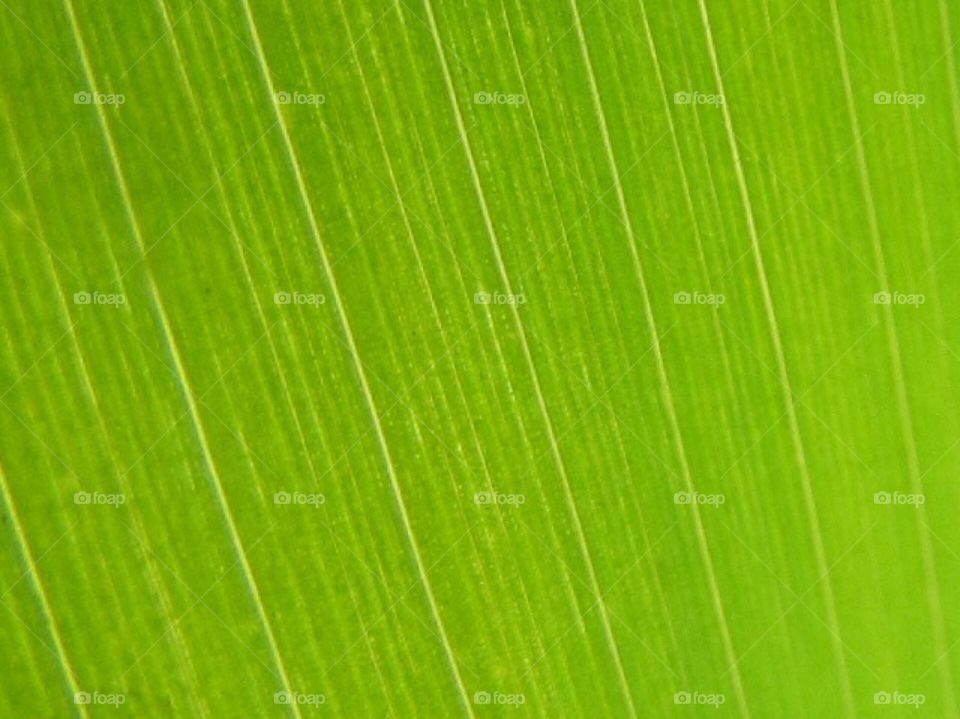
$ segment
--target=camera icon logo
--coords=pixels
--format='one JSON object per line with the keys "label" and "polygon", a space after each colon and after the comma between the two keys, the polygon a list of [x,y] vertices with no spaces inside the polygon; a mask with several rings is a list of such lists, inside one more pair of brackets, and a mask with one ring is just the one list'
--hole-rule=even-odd
{"label": "camera icon logo", "polygon": [[74,293],[73,298],[74,304],[79,305],[87,305],[91,304],[92,296],[89,292],[82,291]]}
{"label": "camera icon logo", "polygon": [[277,92],[275,98],[277,104],[282,105],[288,105],[292,103],[293,99],[291,94],[287,92]]}
{"label": "camera icon logo", "polygon": [[91,694],[88,692],[78,692],[74,694],[74,704],[79,705],[91,705]]}
{"label": "camera icon logo", "polygon": [[274,694],[274,703],[278,705],[287,705],[291,704],[291,697],[289,692],[285,691],[279,691]]}
{"label": "camera icon logo", "polygon": [[874,696],[874,704],[879,705],[887,705],[891,704],[891,700],[892,698],[890,692],[877,692]]}
{"label": "camera icon logo", "polygon": [[492,97],[490,93],[486,92],[479,92],[474,95],[474,104],[486,105],[492,103]]}
{"label": "camera icon logo", "polygon": [[692,696],[690,692],[685,691],[681,691],[674,694],[674,704],[679,705],[690,705],[692,702]]}
{"label": "camera icon logo", "polygon": [[474,704],[481,705],[489,705],[491,702],[491,696],[490,692],[480,691],[475,693],[473,698]]}
{"label": "camera icon logo", "polygon": [[73,498],[75,504],[80,505],[90,505],[92,497],[90,492],[80,491],[75,493]]}
{"label": "camera icon logo", "polygon": [[878,292],[873,294],[873,303],[877,305],[891,305],[891,292]]}
{"label": "camera icon logo", "polygon": [[692,100],[692,94],[688,92],[677,92],[674,96],[674,103],[678,105],[686,105],[691,104]]}
{"label": "camera icon logo", "polygon": [[287,505],[291,504],[292,498],[291,494],[288,492],[283,491],[274,493],[274,503],[278,505]]}
{"label": "camera icon logo", "polygon": [[889,505],[892,501],[892,497],[890,492],[881,491],[874,494],[874,503],[878,505]]}
{"label": "camera icon logo", "polygon": [[88,105],[93,103],[93,97],[92,93],[83,91],[84,92],[78,92],[74,94],[74,103],[78,105]]}
{"label": "camera icon logo", "polygon": [[687,305],[691,304],[691,294],[688,292],[682,291],[674,294],[673,298],[674,300],[674,304],[681,305]]}
{"label": "camera icon logo", "polygon": [[280,305],[287,305],[291,304],[292,297],[290,292],[276,292],[274,296],[274,300],[275,304]]}
{"label": "camera icon logo", "polygon": [[491,294],[487,292],[477,292],[474,296],[474,300],[475,304],[482,305],[486,305],[491,303]]}
{"label": "camera icon logo", "polygon": [[891,104],[892,100],[891,93],[887,92],[878,92],[874,94],[874,104],[879,105],[887,105]]}

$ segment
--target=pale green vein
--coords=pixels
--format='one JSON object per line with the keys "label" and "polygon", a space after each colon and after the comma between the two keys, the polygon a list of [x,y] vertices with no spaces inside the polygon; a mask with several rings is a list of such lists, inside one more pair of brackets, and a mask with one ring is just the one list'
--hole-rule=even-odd
{"label": "pale green vein", "polygon": [[[153,274],[147,271],[147,279],[150,295],[162,327],[164,337],[176,369],[176,375],[189,409],[207,470],[213,483],[217,499],[228,529],[232,544],[242,566],[244,577],[273,657],[282,678],[284,690],[289,693],[293,691],[268,618],[232,512],[203,427],[194,395]],[[147,250],[139,221],[134,210],[129,190],[103,106],[97,103],[96,110],[115,176],[123,201],[127,217],[140,251],[145,254]],[[77,45],[84,70],[91,92],[97,92],[97,85],[71,0],[64,0],[70,23]],[[301,713],[297,704],[290,704],[292,713],[299,718]]]}
{"label": "pale green vein", "polygon": [[[544,420],[552,453],[558,468],[565,497],[570,510],[577,539],[588,573],[592,590],[599,602],[600,614],[605,634],[616,668],[621,688],[631,716],[636,716],[636,711],[618,647],[615,640],[580,517],[569,481],[567,471],[558,446],[552,421],[549,414],[539,378],[526,337],[526,332],[515,304],[511,304],[510,309],[521,343],[521,347],[530,375],[539,408]],[[456,92],[430,0],[424,0],[430,27],[441,63],[444,79],[455,120],[463,142],[473,184],[480,206],[486,230],[490,238],[499,274],[508,294],[514,293],[504,262],[500,246],[480,179],[471,145],[456,97]]]}
{"label": "pale green vein", "polygon": [[[0,489],[17,538],[17,542],[31,581],[49,627],[59,661],[71,695],[71,702],[81,691],[77,682],[76,675],[69,659],[60,631],[38,571],[21,521],[8,485],[4,469],[0,465]],[[84,718],[90,717],[84,704],[76,704],[77,713]]]}
{"label": "pale green vein", "polygon": [[[895,388],[895,393],[912,491],[919,494],[923,491],[913,424],[904,373],[900,344],[892,306],[883,304],[880,309],[884,319]],[[941,657],[949,648],[932,543],[925,527],[927,520],[925,507],[921,505],[916,512],[917,530],[925,579],[927,586],[926,596],[932,625],[932,631],[936,654]],[[858,143],[856,149],[858,172],[867,212],[868,223],[877,271],[883,283],[883,291],[892,291],[880,231],[872,183],[862,143]],[[831,0],[830,6],[836,44],[852,130],[855,136],[860,136],[860,124],[854,101],[850,72],[846,58],[843,31],[836,0]],[[948,663],[940,663],[940,677],[946,705],[953,717],[957,712],[951,671]]]}
{"label": "pale green vein", "polygon": [[[645,319],[653,341],[658,380],[661,390],[672,437],[681,467],[682,474],[687,491],[695,491],[673,396],[660,343],[660,336],[654,315],[644,272],[637,249],[632,222],[627,206],[623,187],[607,124],[606,117],[576,0],[570,0],[570,7],[575,19],[580,50],[587,73],[593,102],[607,158],[613,178],[619,206],[627,231],[630,252],[642,297]],[[704,566],[725,652],[731,663],[735,658],[732,640],[699,508],[693,504],[691,511],[699,550]],[[743,714],[748,717],[749,713],[740,674],[738,670],[733,676],[738,701]]]}
{"label": "pale green vein", "polygon": [[[473,718],[473,708],[464,684],[428,578],[420,549],[414,534],[407,507],[377,409],[345,309],[337,281],[324,244],[288,128],[278,105],[273,104],[284,141],[285,147],[316,246],[331,287],[334,303],[351,353],[367,406],[376,429],[377,437],[407,538],[409,542],[433,617],[441,636],[444,649],[467,714]],[[249,29],[255,45],[264,81],[268,88],[271,103],[277,95],[257,28],[248,0],[244,0],[243,4]]]}
{"label": "pale green vein", "polygon": [[[818,569],[823,573],[827,564],[822,532],[809,472],[807,459],[794,404],[792,390],[782,342],[782,334],[778,323],[763,257],[760,249],[753,207],[734,131],[728,102],[723,102],[722,109],[725,127],[746,219],[755,264],[760,282],[764,306],[772,338],[783,397],[788,412],[787,416],[799,468],[806,509],[816,556]],[[839,624],[833,592],[828,580],[824,585],[824,596],[833,643],[834,654],[840,670],[846,711],[853,716],[855,712],[852,687],[842,645],[839,639]],[[704,0],[699,0],[701,14],[718,92],[725,98],[725,92],[708,11]]]}

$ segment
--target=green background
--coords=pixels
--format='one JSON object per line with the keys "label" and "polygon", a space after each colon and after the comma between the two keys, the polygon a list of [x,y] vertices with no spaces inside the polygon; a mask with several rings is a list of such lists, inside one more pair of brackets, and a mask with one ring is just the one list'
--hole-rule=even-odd
{"label": "green background", "polygon": [[[142,0],[0,1],[0,405],[2,717],[519,716],[957,717],[960,573],[957,274],[960,270],[960,91],[956,74],[960,13],[948,2],[550,0],[355,0]],[[75,504],[75,492],[123,493],[122,507]],[[875,704],[877,691],[923,696],[923,709]],[[322,493],[321,507],[275,504],[275,492]],[[923,493],[923,506],[875,504],[875,492]],[[74,704],[75,692],[124,695],[123,707]],[[122,93],[124,105],[74,104],[78,92]],[[125,305],[75,304],[76,292],[123,294]],[[324,696],[323,706],[274,704],[278,691]],[[277,291],[324,295],[323,305],[276,304]],[[923,105],[875,104],[878,92],[923,94]],[[723,305],[675,304],[676,292],[723,295]],[[874,304],[878,291],[923,296],[923,305]],[[323,105],[276,104],[278,92],[323,95]],[[677,504],[676,492],[722,495],[723,504]],[[478,292],[522,295],[523,304],[477,304]],[[524,103],[477,104],[479,92],[523,95]],[[477,504],[478,492],[523,496],[523,503]],[[724,103],[677,104],[676,93],[724,96]],[[678,691],[724,702],[721,706],[675,704]],[[523,706],[483,704],[484,693],[514,696]]]}

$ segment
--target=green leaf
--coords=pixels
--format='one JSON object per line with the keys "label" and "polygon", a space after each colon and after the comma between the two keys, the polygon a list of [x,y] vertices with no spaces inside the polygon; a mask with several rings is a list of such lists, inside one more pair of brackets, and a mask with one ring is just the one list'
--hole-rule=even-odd
{"label": "green leaf", "polygon": [[958,341],[954,276],[960,271],[958,12],[944,0],[922,4],[771,0],[740,7],[705,0],[564,2],[167,0],[141,2],[1,0],[0,173],[0,415],[2,716],[514,716],[657,716],[818,717],[893,716],[922,705],[931,716],[956,718],[960,591]]}

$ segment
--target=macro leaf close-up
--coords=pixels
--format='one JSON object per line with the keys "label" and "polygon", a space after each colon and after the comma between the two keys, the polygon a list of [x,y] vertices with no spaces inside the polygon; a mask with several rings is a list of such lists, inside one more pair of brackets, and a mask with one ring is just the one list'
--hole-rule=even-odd
{"label": "macro leaf close-up", "polygon": [[0,0],[0,718],[114,717],[738,717],[749,718],[960,717],[960,295],[960,5],[950,0],[765,0],[743,3],[697,0]]}

